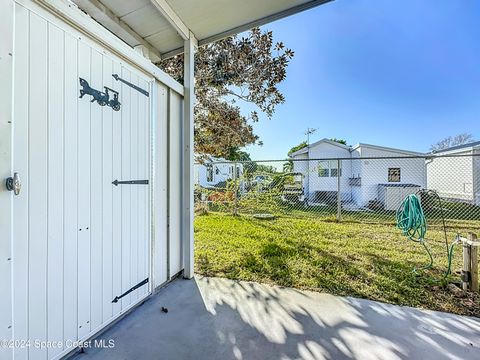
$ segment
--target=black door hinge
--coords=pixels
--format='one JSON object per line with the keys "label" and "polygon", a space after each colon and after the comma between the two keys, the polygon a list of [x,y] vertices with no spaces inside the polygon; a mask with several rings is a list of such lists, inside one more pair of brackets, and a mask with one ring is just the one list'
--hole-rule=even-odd
{"label": "black door hinge", "polygon": [[114,74],[112,75],[114,79],[123,83],[127,85],[141,93],[146,96],[149,97],[149,92],[139,87],[128,81],[121,78],[120,78],[118,74]]}
{"label": "black door hinge", "polygon": [[125,185],[137,185],[135,184],[143,185],[147,185],[149,184],[149,180],[133,180],[123,181],[115,180],[111,183],[116,186],[124,184]]}
{"label": "black door hinge", "polygon": [[116,303],[122,298],[139,288],[148,283],[149,282],[149,278],[146,278],[146,279],[136,285],[128,290],[124,293],[119,296],[116,296],[112,301],[112,303]]}

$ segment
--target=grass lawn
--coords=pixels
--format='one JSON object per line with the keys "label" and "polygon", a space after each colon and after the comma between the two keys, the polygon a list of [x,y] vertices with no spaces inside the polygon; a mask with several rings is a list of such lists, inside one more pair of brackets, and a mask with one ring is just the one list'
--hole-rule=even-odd
{"label": "grass lawn", "polygon": [[[196,255],[195,260],[196,272],[206,276],[216,276],[325,292],[336,295],[360,297],[384,302],[468,315],[480,316],[480,298],[471,294],[465,297],[456,297],[439,281],[447,263],[443,233],[439,229],[430,229],[427,236],[435,259],[434,268],[418,276],[411,270],[416,266],[420,267],[429,261],[422,246],[406,239],[392,224],[366,223],[347,221],[341,223],[310,217],[279,217],[275,220],[258,220],[246,215],[237,217],[227,214],[211,212],[205,215],[197,216],[195,222]],[[461,247],[455,247],[453,271],[460,269],[462,260]],[[464,230],[474,231],[479,229],[479,222],[463,222]],[[459,282],[459,274],[454,274],[451,279]],[[449,233],[449,241],[453,241],[453,233]]]}

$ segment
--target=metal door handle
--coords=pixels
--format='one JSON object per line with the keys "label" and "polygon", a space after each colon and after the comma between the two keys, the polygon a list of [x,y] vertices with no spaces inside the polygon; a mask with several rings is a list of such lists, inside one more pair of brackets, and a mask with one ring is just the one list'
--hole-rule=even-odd
{"label": "metal door handle", "polygon": [[12,177],[7,178],[6,182],[6,186],[7,190],[12,191],[13,191],[15,195],[19,195],[22,187],[20,177],[18,173],[14,173],[14,176]]}

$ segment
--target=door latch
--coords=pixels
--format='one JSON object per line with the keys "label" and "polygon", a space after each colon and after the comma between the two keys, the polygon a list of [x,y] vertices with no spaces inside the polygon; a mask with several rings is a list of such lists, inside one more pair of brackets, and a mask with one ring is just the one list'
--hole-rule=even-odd
{"label": "door latch", "polygon": [[20,177],[18,173],[14,173],[14,176],[12,177],[7,178],[6,183],[6,187],[8,191],[13,191],[15,195],[19,195],[21,190],[21,182]]}

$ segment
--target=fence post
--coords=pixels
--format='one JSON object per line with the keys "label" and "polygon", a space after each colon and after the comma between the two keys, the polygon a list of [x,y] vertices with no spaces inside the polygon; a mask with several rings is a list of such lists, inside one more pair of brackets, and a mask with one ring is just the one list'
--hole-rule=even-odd
{"label": "fence post", "polygon": [[465,291],[469,290],[469,283],[471,271],[470,266],[470,252],[471,248],[469,244],[467,242],[463,242],[463,259],[462,280],[462,287]]}
{"label": "fence post", "polygon": [[478,292],[479,287],[478,280],[478,251],[476,242],[477,238],[476,234],[469,233],[467,239],[463,241],[463,258],[462,281],[462,286],[463,290],[469,290],[474,292]]}
{"label": "fence post", "polygon": [[476,234],[471,233],[469,234],[468,235],[468,239],[472,242],[470,245],[470,288],[472,292],[478,292],[479,290],[478,273],[478,248],[475,243],[477,239],[477,238]]}
{"label": "fence post", "polygon": [[341,161],[339,158],[337,161],[337,221],[340,222],[342,221],[342,212],[341,193]]}
{"label": "fence post", "polygon": [[237,164],[238,163],[234,162],[233,176],[234,180],[234,212],[233,210],[234,216],[236,216],[238,215],[237,202]]}

